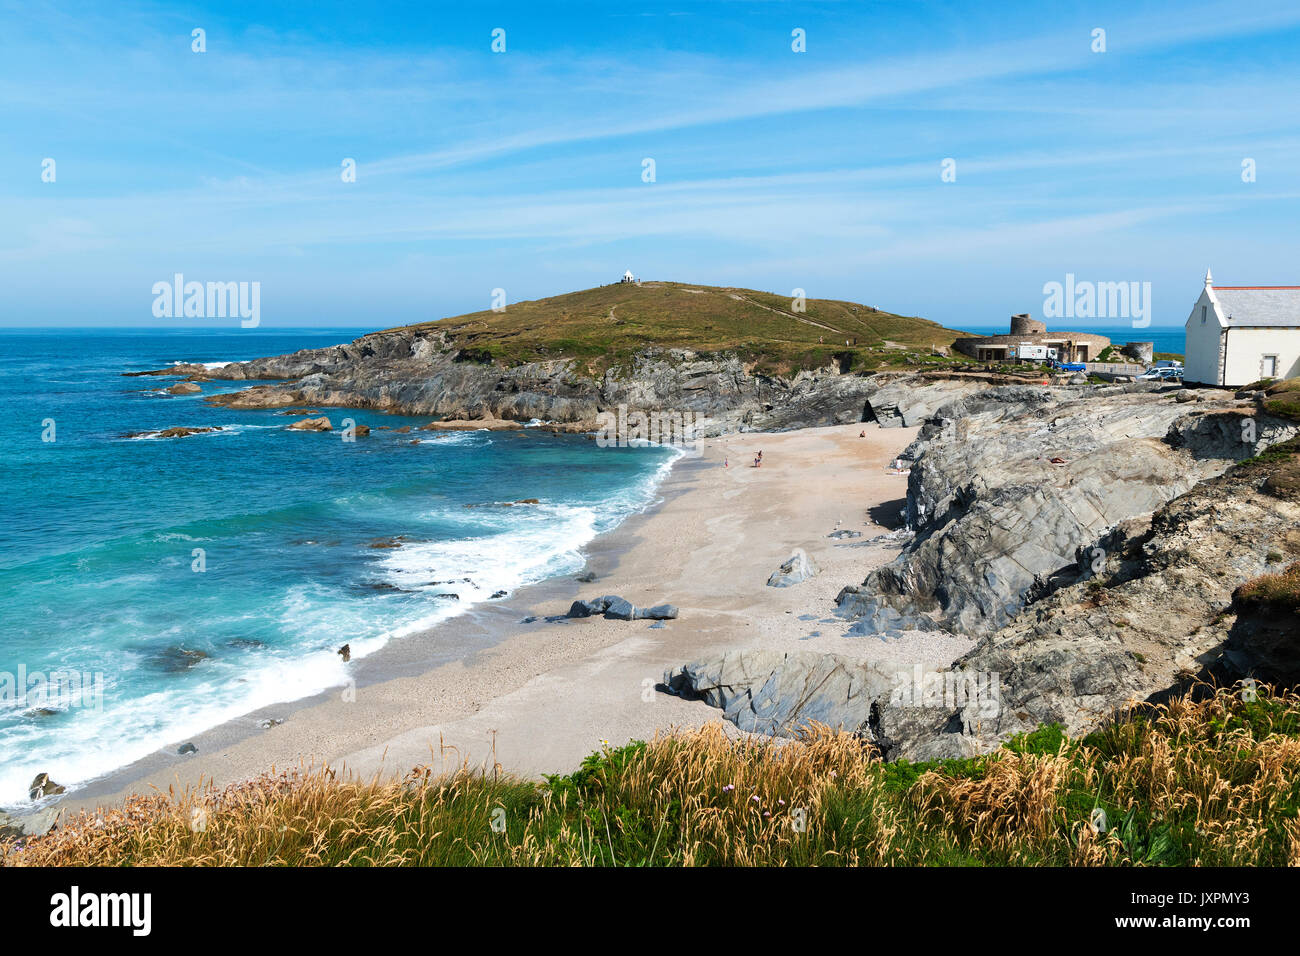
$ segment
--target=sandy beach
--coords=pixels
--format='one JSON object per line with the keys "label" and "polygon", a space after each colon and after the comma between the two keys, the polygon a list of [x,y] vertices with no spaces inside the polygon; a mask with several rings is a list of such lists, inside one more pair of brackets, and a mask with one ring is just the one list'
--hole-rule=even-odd
{"label": "sandy beach", "polygon": [[[898,525],[907,480],[888,466],[917,431],[855,424],[772,434],[744,433],[700,442],[699,453],[681,459],[660,488],[660,503],[594,542],[588,551],[593,584],[567,579],[543,583],[354,662],[356,686],[258,712],[193,738],[198,754],[175,755],[179,742],[68,797],[65,809],[118,803],[128,792],[236,782],[267,770],[324,764],[360,775],[400,775],[423,763],[442,771],[466,764],[528,776],[571,771],[593,749],[651,737],[658,731],[720,720],[718,710],[654,690],[667,668],[728,647],[829,651],[857,659],[887,659],[945,665],[971,646],[963,640],[908,636],[896,641],[843,636],[849,624],[832,616],[836,593],[894,555],[892,541],[872,541]],[[549,623],[543,617],[565,613],[573,599],[619,594],[638,606],[675,603],[681,616],[662,625],[595,618]],[[798,547],[821,567],[820,575],[789,588],[767,587],[766,580]],[[828,538],[837,527],[862,533],[853,539]],[[760,449],[763,467],[750,465]]]}

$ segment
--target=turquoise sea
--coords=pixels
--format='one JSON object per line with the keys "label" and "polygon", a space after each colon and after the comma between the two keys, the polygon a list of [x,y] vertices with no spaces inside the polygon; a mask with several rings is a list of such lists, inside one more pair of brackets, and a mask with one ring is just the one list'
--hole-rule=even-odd
{"label": "turquoise sea", "polygon": [[[657,485],[678,453],[666,448],[601,448],[582,436],[557,436],[531,428],[519,433],[378,431],[348,444],[337,434],[286,432],[290,418],[269,410],[232,411],[161,391],[175,380],[121,375],[180,362],[222,363],[349,341],[366,330],[110,330],[0,331],[0,806],[19,804],[38,771],[72,788],[256,707],[301,698],[344,683],[347,671],[335,649],[348,642],[355,658],[432,627],[503,591],[579,569],[587,542],[653,502]],[[344,416],[372,427],[422,424],[430,419],[323,408],[337,427]],[[173,439],[125,436],[175,425],[221,425],[220,432]],[[102,692],[51,693],[80,680]],[[399,548],[371,548],[378,539],[407,536]],[[203,384],[204,395],[246,385],[214,382]],[[539,498],[540,505],[503,506],[523,498]]]}

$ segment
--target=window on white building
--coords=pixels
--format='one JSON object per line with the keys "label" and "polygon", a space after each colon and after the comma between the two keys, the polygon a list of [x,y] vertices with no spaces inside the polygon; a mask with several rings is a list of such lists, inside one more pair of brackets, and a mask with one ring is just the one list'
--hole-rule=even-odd
{"label": "window on white building", "polygon": [[1262,378],[1273,378],[1277,377],[1278,355],[1264,355],[1262,361]]}

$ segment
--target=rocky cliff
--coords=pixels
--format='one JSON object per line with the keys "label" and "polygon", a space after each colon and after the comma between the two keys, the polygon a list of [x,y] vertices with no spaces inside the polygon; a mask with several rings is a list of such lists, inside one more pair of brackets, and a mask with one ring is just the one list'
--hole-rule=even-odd
{"label": "rocky cliff", "polygon": [[1087,731],[1121,707],[1164,697],[1198,680],[1235,681],[1246,677],[1292,685],[1300,680],[1300,563],[1300,448],[1294,422],[1271,416],[1249,396],[1118,387],[1085,390],[991,389],[948,405],[931,418],[908,453],[914,459],[907,509],[915,537],[895,561],[840,594],[839,607],[866,641],[886,622],[892,627],[941,627],[981,639],[976,647],[942,672],[895,673],[839,655],[737,651],[671,669],[664,681],[673,692],[702,695],[745,729],[790,734],[811,719],[857,731],[891,757],[928,759],[980,753],[1042,723],[1061,723],[1071,735]]}
{"label": "rocky cliff", "polygon": [[666,410],[703,416],[702,436],[741,430],[776,430],[874,420],[886,426],[917,423],[937,406],[1008,380],[1005,376],[937,370],[895,371],[866,374],[844,372],[835,364],[778,374],[764,372],[735,353],[703,354],[689,350],[648,347],[627,357],[623,363],[596,373],[576,359],[556,359],[505,365],[468,353],[435,327],[419,326],[370,334],[347,344],[231,364],[215,369],[183,365],[141,374],[189,375],[193,379],[258,383],[243,389],[209,396],[209,403],[238,409],[337,406],[456,419],[541,420],[594,429],[598,413],[624,405],[633,410]]}
{"label": "rocky cliff", "polygon": [[844,589],[838,601],[842,615],[870,620],[885,607],[974,637],[985,636],[1008,624],[1030,598],[1050,592],[1060,574],[1092,559],[1090,553],[1102,535],[1127,518],[1147,514],[1232,464],[1296,433],[1294,423],[1261,414],[1252,401],[1217,392],[1191,392],[1142,384],[1104,387],[996,387],[960,398],[936,411],[903,456],[911,461],[906,520],[915,533],[895,561],[868,576],[862,585]]}

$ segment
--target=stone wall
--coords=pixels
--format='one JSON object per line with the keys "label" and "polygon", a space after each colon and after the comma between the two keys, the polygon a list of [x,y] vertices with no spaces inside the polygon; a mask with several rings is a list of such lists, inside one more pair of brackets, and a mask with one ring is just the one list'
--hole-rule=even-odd
{"label": "stone wall", "polygon": [[[1007,348],[1007,357],[1012,357],[1012,350],[1020,344],[1041,345],[1058,348],[1060,361],[1092,361],[1111,343],[1107,337],[1091,333],[1071,332],[1051,332],[1040,334],[1011,334],[957,339],[953,346],[957,351],[976,359],[981,359],[980,348],[999,347]],[[1081,347],[1086,347],[1086,355]]]}
{"label": "stone wall", "polygon": [[1028,335],[1045,334],[1047,330],[1046,324],[1040,321],[1033,320],[1028,314],[1019,314],[1012,316],[1010,324],[1010,334],[1015,335]]}

